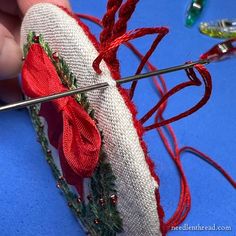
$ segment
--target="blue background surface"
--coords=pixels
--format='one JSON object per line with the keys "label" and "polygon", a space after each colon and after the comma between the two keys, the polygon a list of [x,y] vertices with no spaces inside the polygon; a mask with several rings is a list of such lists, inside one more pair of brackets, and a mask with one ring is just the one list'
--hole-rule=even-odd
{"label": "blue background surface", "polygon": [[[26,236],[46,236],[85,235],[70,211],[58,189],[45,160],[40,146],[36,141],[36,137],[26,110],[0,113],[0,236],[7,236],[21,235]],[[198,112],[187,118],[173,124],[180,146],[189,145],[197,148],[209,155],[223,167],[236,180],[235,141],[236,121],[236,101],[235,97],[236,83],[235,76],[236,72],[235,59],[231,59],[220,63],[211,64],[208,67],[212,75],[213,83],[213,94],[208,104]],[[135,13],[129,25],[129,29],[147,26],[169,26],[170,32],[161,43],[152,57],[152,63],[161,68],[183,63],[189,60],[196,60],[203,53],[219,41],[202,35],[198,32],[197,25],[190,29],[184,27],[184,16],[188,1],[142,0],[139,4]],[[229,232],[190,232],[180,231],[170,232],[170,235],[236,235],[236,194],[232,186],[213,168],[201,160],[189,154],[184,154],[182,161],[188,180],[192,195],[192,209],[184,224],[210,226],[214,224],[221,226],[231,226],[233,230]],[[161,181],[161,202],[164,208],[167,220],[173,214],[177,205],[179,193],[179,177],[174,165],[168,156],[156,133],[151,131],[145,138],[148,144],[150,153],[156,164],[156,169]],[[217,0],[209,0],[200,20],[208,21],[224,18],[235,18],[236,4],[234,0],[221,1]],[[166,118],[178,113],[198,100],[203,92],[201,88],[188,89],[171,99],[165,114]],[[151,107],[157,100],[151,81],[141,81],[134,100],[138,105],[140,116]],[[72,4],[75,11],[102,17],[105,11],[106,1],[102,0],[73,0]],[[138,62],[132,54],[126,49],[121,47],[119,55],[122,66],[122,76],[134,74]],[[169,88],[181,81],[187,80],[183,71],[165,76]],[[141,51],[145,53],[153,38],[148,36],[144,39],[135,40],[135,43]],[[99,28],[89,24],[97,36],[99,32]]]}

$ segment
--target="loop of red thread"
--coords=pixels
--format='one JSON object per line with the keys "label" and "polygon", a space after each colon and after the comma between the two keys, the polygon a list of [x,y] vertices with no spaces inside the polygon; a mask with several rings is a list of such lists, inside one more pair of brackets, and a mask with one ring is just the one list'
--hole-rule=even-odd
{"label": "loop of red thread", "polygon": [[[204,82],[205,87],[205,91],[204,95],[200,101],[194,106],[188,110],[173,117],[160,122],[158,122],[149,126],[145,127],[146,132],[147,131],[155,128],[160,127],[165,125],[176,121],[190,115],[195,112],[199,109],[206,104],[210,97],[212,90],[212,86],[211,77],[208,71],[206,70],[204,66],[200,65],[195,65],[194,68],[196,68],[199,73],[202,77]],[[197,77],[193,69],[191,68],[186,70],[188,77],[191,80],[187,82],[184,82],[176,86],[172,89],[168,91],[154,107],[146,114],[140,119],[141,123],[145,123],[160,107],[167,99],[179,91],[187,87],[192,86],[200,86],[201,82]]]}
{"label": "loop of red thread", "polygon": [[[157,68],[150,63],[147,58],[147,60],[145,64],[143,61],[144,56],[139,51],[132,43],[128,42],[124,43],[124,45],[130,49],[138,58],[141,61],[139,67],[140,67],[141,63],[145,65],[149,71],[157,71]],[[102,27],[102,21],[98,18],[94,16],[78,13],[76,15],[77,17],[85,19],[92,22],[97,25],[101,27]],[[153,81],[153,82],[158,89],[159,95],[160,93],[162,97],[164,92],[165,93],[167,92],[167,88],[163,77],[160,74],[158,77],[163,88],[163,92],[157,81],[155,80],[155,76],[152,77]],[[134,93],[135,89],[136,86],[138,81],[134,81],[132,84],[131,88],[133,91],[131,92]],[[150,57],[149,52],[151,49],[146,53],[149,54],[145,57]],[[160,109],[157,111],[159,112],[162,110]],[[167,27],[166,29],[168,31],[169,31]],[[154,43],[151,45],[155,45]],[[164,31],[165,35],[167,32],[165,33]],[[158,41],[157,45],[159,43]],[[164,108],[163,110],[165,110]],[[133,85],[134,84],[136,85]],[[132,88],[133,86],[133,89]]]}
{"label": "loop of red thread", "polygon": [[[137,49],[134,45],[129,42],[125,43],[125,45],[135,54],[140,61],[139,69],[141,67],[140,65],[144,65],[147,69],[149,71],[157,71],[158,69],[149,62],[149,58],[147,59],[146,60],[145,56],[148,55],[147,57],[150,57],[149,52],[150,50],[143,56]],[[154,84],[157,89],[159,96],[162,97],[166,92],[167,94],[167,87],[163,78],[162,75],[157,75],[159,76],[153,76],[151,77]],[[131,100],[133,96],[137,85],[138,83],[138,81],[134,81],[133,83],[132,81],[130,92],[130,98]],[[166,107],[167,103],[167,101],[163,103],[158,110],[158,113],[161,115],[164,111]],[[159,78],[160,84],[161,84],[160,86],[156,79],[157,78]],[[146,63],[144,64],[143,62],[145,59]],[[136,73],[137,75],[137,70]],[[163,87],[163,91],[162,89]]]}
{"label": "loop of red thread", "polygon": [[[146,35],[160,33],[162,37],[168,32],[168,29],[164,27],[159,27],[161,28],[142,28],[133,30],[128,32],[117,38],[112,42],[105,48],[101,50],[98,57],[94,60],[93,65],[94,70],[99,74],[102,72],[99,66],[101,62],[105,55],[111,51],[113,49],[118,48],[121,44],[125,44],[124,43],[137,38],[142,37]],[[150,53],[147,56],[147,60],[150,55],[150,54],[158,43],[159,37],[154,43],[152,46],[154,47],[150,49]]]}
{"label": "loop of red thread", "polygon": [[[70,176],[74,173],[81,177],[90,177],[97,165],[101,146],[101,139],[100,134],[94,122],[80,105],[71,97],[60,98],[49,103],[42,104],[40,114],[44,116],[48,123],[49,134],[50,142],[55,145],[55,147],[59,149],[60,157],[64,165],[62,165],[65,176]],[[52,94],[61,92],[66,90],[64,86],[61,83],[54,66],[47,55],[39,44],[32,44],[22,69],[22,83],[23,89],[26,95],[33,98],[45,96]]]}
{"label": "loop of red thread", "polygon": [[[139,65],[137,70],[135,74],[140,74],[148,60],[153,53],[160,42],[169,31],[167,28],[163,27],[162,29],[161,27],[158,35],[153,42],[150,48],[147,52],[143,58],[142,56],[141,63]],[[135,89],[137,85],[137,81],[134,81],[131,86],[130,93],[130,99],[132,99],[133,98]]]}
{"label": "loop of red thread", "polygon": [[[158,69],[154,66],[148,61],[150,57],[164,36],[169,32],[168,28],[164,27],[162,27],[166,29],[162,32],[159,32],[158,36],[156,38],[148,51],[144,56],[136,49],[134,45],[133,45],[129,42],[124,43],[124,45],[130,49],[140,60],[141,61],[136,72],[136,74],[140,74],[145,65],[150,71],[154,71]],[[103,26],[101,20],[96,17],[90,15],[82,14],[77,14],[78,17],[81,18],[88,20],[96,24],[101,27]],[[133,96],[138,82],[134,81],[131,86],[130,93],[131,100]],[[160,74],[158,77],[164,89],[164,93],[168,92],[167,91],[167,88],[164,81],[163,77]],[[157,87],[160,86],[156,82],[154,78],[156,76],[152,77],[154,83]],[[165,107],[165,104],[162,105],[164,111]],[[160,94],[161,88],[159,88],[158,90]],[[162,110],[160,108],[158,112]]]}

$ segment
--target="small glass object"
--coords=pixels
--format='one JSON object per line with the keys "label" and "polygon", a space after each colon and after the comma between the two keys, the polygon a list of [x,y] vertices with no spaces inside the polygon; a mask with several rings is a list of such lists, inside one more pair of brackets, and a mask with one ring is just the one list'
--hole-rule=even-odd
{"label": "small glass object", "polygon": [[236,38],[236,19],[223,19],[215,22],[205,22],[201,23],[199,28],[200,32],[211,37],[218,38],[230,39],[231,38]]}
{"label": "small glass object", "polygon": [[190,4],[188,9],[187,11],[186,26],[191,27],[196,21],[199,17],[204,7],[206,1],[204,0],[191,0],[191,4]]}
{"label": "small glass object", "polygon": [[207,59],[211,61],[218,61],[222,60],[227,59],[235,55],[236,55],[236,39],[231,39],[226,41],[225,41],[214,46],[208,51],[202,55],[201,54],[201,59]]}

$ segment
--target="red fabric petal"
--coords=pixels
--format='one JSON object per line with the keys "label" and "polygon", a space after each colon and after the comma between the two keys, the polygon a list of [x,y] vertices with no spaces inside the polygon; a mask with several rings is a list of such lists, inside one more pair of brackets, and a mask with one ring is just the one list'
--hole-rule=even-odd
{"label": "red fabric petal", "polygon": [[[55,147],[59,149],[59,155],[62,163],[63,174],[68,177],[70,183],[75,185],[77,177],[90,177],[97,165],[101,146],[101,140],[100,133],[91,117],[86,112],[72,97],[66,97],[49,102],[41,105],[40,115],[44,117],[48,124],[48,134],[51,144]],[[66,89],[62,84],[53,64],[52,63],[42,47],[38,44],[32,44],[24,64],[22,72],[22,83],[23,89],[26,95],[33,98],[44,96],[65,91]]]}
{"label": "red fabric petal", "polygon": [[57,110],[55,105],[51,102],[49,102],[41,104],[39,115],[45,118],[47,122],[49,128],[48,129],[48,137],[51,145],[58,149],[58,145],[60,136],[62,135],[63,129],[63,125],[62,114]]}

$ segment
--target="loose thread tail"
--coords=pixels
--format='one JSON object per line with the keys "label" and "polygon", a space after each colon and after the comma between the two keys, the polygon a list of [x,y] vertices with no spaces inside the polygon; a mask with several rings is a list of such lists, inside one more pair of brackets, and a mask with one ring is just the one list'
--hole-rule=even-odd
{"label": "loose thread tail", "polygon": [[172,228],[177,226],[181,224],[186,218],[191,208],[191,195],[190,191],[185,174],[180,161],[179,157],[178,157],[174,159],[174,161],[178,170],[180,174],[180,190],[181,188],[178,206],[175,212],[171,218],[165,223],[165,227],[167,231],[171,230]]}
{"label": "loose thread tail", "polygon": [[[160,34],[162,35],[156,39],[158,40],[155,40],[151,48],[144,59],[146,62],[156,47],[161,37],[162,39],[167,32],[169,30],[164,27],[159,27],[161,28],[141,28],[130,31],[117,38],[109,44],[106,48],[101,50],[98,57],[94,60],[93,65],[94,70],[99,74],[101,74],[100,64],[105,55],[106,55],[111,51],[114,49],[118,48],[120,45],[125,43],[131,40],[142,37],[147,35],[156,34]],[[142,63],[141,67],[139,68],[143,67],[145,63]]]}
{"label": "loose thread tail", "polygon": [[235,189],[236,187],[236,182],[221,166],[208,156],[202,152],[192,147],[186,146],[184,147],[182,147],[179,151],[180,154],[183,154],[185,152],[189,152],[197,156],[211,165],[219,171],[229,182]]}
{"label": "loose thread tail", "polygon": [[[156,129],[159,134],[162,141],[167,151],[175,164],[180,175],[180,194],[178,206],[174,214],[173,215],[168,221],[164,223],[163,228],[164,232],[166,233],[174,227],[178,226],[180,224],[184,221],[188,214],[191,208],[191,196],[186,177],[180,161],[179,150],[177,140],[177,138],[174,132],[172,127],[170,125],[166,125],[165,127],[172,141],[174,146],[174,150],[172,150],[170,142],[167,139],[163,131],[161,130],[164,128],[156,128]],[[158,114],[158,112],[155,117],[155,122],[163,120],[162,113]]]}

